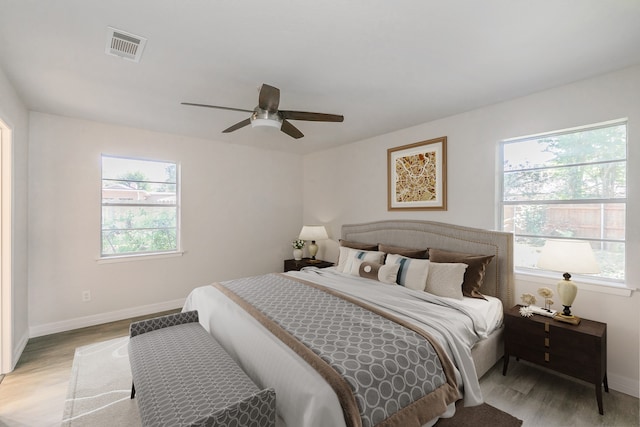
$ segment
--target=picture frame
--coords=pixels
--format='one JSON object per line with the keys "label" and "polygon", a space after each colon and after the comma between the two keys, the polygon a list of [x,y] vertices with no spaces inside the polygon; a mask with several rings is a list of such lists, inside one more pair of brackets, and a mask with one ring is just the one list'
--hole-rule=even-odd
{"label": "picture frame", "polygon": [[437,138],[392,148],[387,150],[388,164],[388,210],[447,210],[446,155],[447,136]]}

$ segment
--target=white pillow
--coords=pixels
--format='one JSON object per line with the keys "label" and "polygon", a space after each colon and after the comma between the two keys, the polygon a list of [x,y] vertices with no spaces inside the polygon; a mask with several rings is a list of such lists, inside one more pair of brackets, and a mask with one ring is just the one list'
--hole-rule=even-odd
{"label": "white pillow", "polygon": [[352,264],[350,275],[357,276],[379,281],[383,283],[396,285],[397,275],[399,270],[400,264],[383,264],[364,261],[356,259]]}
{"label": "white pillow", "polygon": [[399,266],[396,283],[411,289],[423,291],[425,290],[429,268],[429,260],[422,259],[410,258],[395,254],[388,254],[386,258],[385,264],[398,264]]}
{"label": "white pillow", "polygon": [[439,263],[431,262],[428,274],[425,291],[438,296],[453,298],[463,300],[462,285],[464,279],[464,275],[468,265],[463,263]]}
{"label": "white pillow", "polygon": [[[354,260],[359,259],[357,260],[379,263],[383,263],[384,253],[379,251],[368,251],[349,248],[344,248],[348,251],[344,251],[342,246],[340,249],[340,256],[337,270],[346,274],[350,274]],[[347,253],[343,258],[343,253]]]}
{"label": "white pillow", "polygon": [[336,267],[336,270],[340,272],[344,272],[344,267],[346,264],[349,253],[349,252],[351,248],[340,246],[339,250],[340,250],[338,259],[338,263]]}

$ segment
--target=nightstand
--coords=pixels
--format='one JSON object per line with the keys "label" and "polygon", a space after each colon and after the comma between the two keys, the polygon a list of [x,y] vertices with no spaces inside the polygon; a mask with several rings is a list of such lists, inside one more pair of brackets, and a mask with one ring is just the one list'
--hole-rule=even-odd
{"label": "nightstand", "polygon": [[516,306],[505,311],[504,322],[504,356],[503,375],[506,375],[510,356],[515,357],[594,384],[599,413],[603,415],[602,394],[602,384],[608,393],[607,368],[607,324],[584,319],[577,326],[557,321],[545,316],[535,315],[529,318],[522,317],[519,312],[520,306]]}
{"label": "nightstand", "polygon": [[284,261],[284,270],[285,272],[293,270],[299,271],[304,267],[311,267],[323,268],[330,267],[334,265],[334,263],[326,261],[320,260],[312,260],[309,258],[303,258],[302,260],[298,260],[290,259]]}

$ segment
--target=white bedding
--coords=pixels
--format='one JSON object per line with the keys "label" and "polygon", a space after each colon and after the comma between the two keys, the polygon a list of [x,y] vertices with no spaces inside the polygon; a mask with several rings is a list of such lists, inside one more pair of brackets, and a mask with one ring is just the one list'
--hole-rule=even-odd
{"label": "white bedding", "polygon": [[[259,387],[272,387],[276,390],[279,425],[313,427],[345,425],[342,411],[334,391],[319,374],[286,345],[272,335],[254,318],[212,286],[203,286],[192,291],[186,300],[184,310],[198,310],[201,324],[218,340]],[[485,337],[501,322],[502,308],[500,301],[490,297],[490,304],[483,300],[471,301],[439,297],[422,292],[339,273],[333,269],[306,269],[299,272],[285,273],[291,276],[323,285],[363,300],[419,325],[439,341],[457,368],[456,378],[464,395],[464,405],[476,405],[483,402],[470,350],[477,341]],[[450,410],[446,416],[453,415],[453,404]]]}

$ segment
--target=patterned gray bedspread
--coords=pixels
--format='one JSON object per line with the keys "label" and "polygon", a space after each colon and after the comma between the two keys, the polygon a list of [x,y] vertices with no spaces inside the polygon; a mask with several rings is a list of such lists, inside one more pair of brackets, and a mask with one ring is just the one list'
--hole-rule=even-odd
{"label": "patterned gray bedspread", "polygon": [[447,405],[460,397],[455,382],[454,368],[442,349],[426,332],[352,298],[311,283],[274,274],[245,278],[214,285],[244,308],[316,369],[334,388],[343,408],[347,426],[375,426],[380,425],[419,426],[443,413]]}

